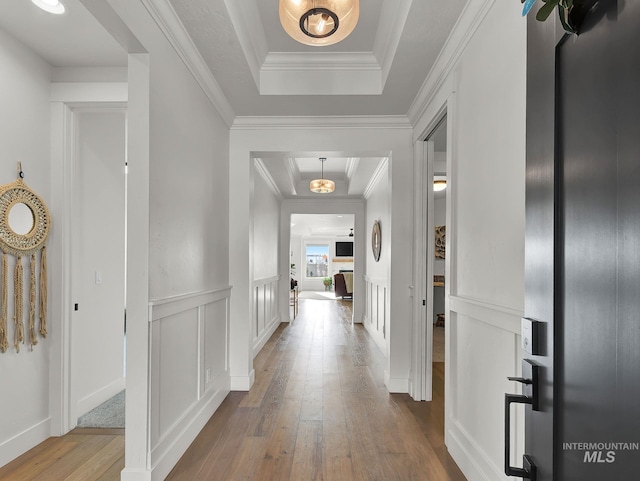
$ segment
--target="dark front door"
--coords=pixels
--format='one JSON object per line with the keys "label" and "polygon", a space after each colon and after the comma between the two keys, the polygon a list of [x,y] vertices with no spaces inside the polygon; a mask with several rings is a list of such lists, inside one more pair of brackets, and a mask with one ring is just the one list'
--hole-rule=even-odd
{"label": "dark front door", "polygon": [[587,481],[640,479],[640,1],[599,1],[586,16],[579,36],[560,36],[551,27],[530,24],[528,72],[526,291],[525,316],[541,321],[544,351],[536,356],[527,356],[540,367],[540,410],[526,409],[526,450],[538,468],[538,481]]}

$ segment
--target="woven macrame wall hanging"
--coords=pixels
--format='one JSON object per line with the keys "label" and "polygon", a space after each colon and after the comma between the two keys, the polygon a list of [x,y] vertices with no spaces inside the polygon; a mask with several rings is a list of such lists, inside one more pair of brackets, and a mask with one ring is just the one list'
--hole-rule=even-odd
{"label": "woven macrame wall hanging", "polygon": [[[46,317],[47,295],[46,241],[51,225],[50,215],[46,205],[41,198],[25,184],[20,163],[18,163],[18,179],[11,183],[0,186],[0,250],[2,251],[1,282],[0,352],[5,352],[9,346],[8,318],[9,264],[8,255],[15,256],[15,263],[13,281],[14,297],[13,337],[15,350],[19,352],[21,344],[25,343],[24,294],[24,273],[23,258],[27,259],[29,271],[29,303],[27,323],[28,327],[28,342],[32,350],[38,342],[38,333],[36,327],[36,309],[39,317],[39,333],[44,338],[47,334]],[[37,267],[38,259],[40,263],[39,274],[39,287],[37,281]],[[39,303],[35,302],[39,290]]]}

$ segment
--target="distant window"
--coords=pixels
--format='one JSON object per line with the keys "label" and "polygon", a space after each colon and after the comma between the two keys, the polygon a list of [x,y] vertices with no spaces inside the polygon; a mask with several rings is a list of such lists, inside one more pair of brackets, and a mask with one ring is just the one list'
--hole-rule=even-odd
{"label": "distant window", "polygon": [[315,278],[319,277],[323,278],[328,276],[328,267],[329,245],[310,245],[312,244],[306,246],[306,277]]}

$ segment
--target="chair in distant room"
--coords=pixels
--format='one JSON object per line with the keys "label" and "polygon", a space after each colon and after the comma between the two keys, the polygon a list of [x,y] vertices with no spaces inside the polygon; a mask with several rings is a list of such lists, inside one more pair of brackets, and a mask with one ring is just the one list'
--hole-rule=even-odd
{"label": "chair in distant room", "polygon": [[[353,273],[339,273],[334,275],[335,296],[343,298],[347,297],[352,299],[353,297],[352,291],[353,287],[352,277]],[[346,277],[349,276],[349,278]]]}

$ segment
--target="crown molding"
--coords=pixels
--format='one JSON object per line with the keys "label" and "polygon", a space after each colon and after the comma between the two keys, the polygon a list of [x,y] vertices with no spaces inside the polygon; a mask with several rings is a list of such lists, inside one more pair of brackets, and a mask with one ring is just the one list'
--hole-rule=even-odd
{"label": "crown molding", "polygon": [[225,5],[229,14],[231,22],[238,37],[239,42],[246,59],[257,88],[260,89],[260,72],[266,60],[268,54],[267,43],[267,38],[257,8],[250,8],[246,1],[232,0],[224,0]]}
{"label": "crown molding", "polygon": [[260,72],[259,90],[261,95],[381,95],[383,89],[382,74],[378,61],[372,52],[317,52],[277,52],[268,54]]}
{"label": "crown molding", "polygon": [[380,71],[380,65],[376,57],[373,52],[271,52],[266,55],[265,61],[262,66],[262,71],[277,70],[345,70],[350,71],[355,70],[376,71]]}
{"label": "crown molding", "polygon": [[301,180],[301,175],[294,157],[288,157],[287,159],[286,166],[288,177],[293,195],[298,195],[296,184]]}
{"label": "crown molding", "polygon": [[170,44],[174,49],[201,88],[229,127],[233,124],[235,116],[234,110],[186,30],[169,0],[140,0]]}
{"label": "crown molding", "polygon": [[349,157],[346,164],[345,169],[345,174],[347,179],[350,180],[356,172],[360,159],[359,157]]}
{"label": "crown molding", "polygon": [[411,6],[413,0],[388,0],[383,3],[378,29],[374,43],[373,51],[378,61],[381,71],[381,80],[382,88],[384,88],[389,73],[398,47]]}
{"label": "crown molding", "polygon": [[425,80],[409,109],[407,115],[414,127],[420,120],[462,55],[467,45],[493,5],[496,0],[469,0],[465,6]]}
{"label": "crown molding", "polygon": [[296,130],[319,129],[349,128],[358,129],[412,129],[412,125],[407,116],[401,115],[390,115],[388,116],[262,116],[258,117],[240,116],[236,117],[230,129],[235,130]]}
{"label": "crown molding", "polygon": [[283,196],[275,181],[269,171],[267,167],[264,163],[262,159],[258,158],[254,158],[256,170],[261,176],[265,181],[267,185],[270,189],[278,198],[282,199]]}
{"label": "crown molding", "polygon": [[388,171],[388,158],[383,158],[378,165],[365,189],[363,193],[363,198],[368,200],[372,194],[376,186],[382,178]]}

